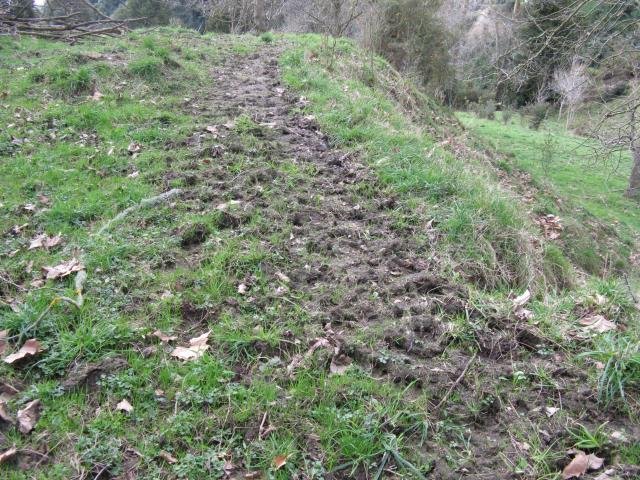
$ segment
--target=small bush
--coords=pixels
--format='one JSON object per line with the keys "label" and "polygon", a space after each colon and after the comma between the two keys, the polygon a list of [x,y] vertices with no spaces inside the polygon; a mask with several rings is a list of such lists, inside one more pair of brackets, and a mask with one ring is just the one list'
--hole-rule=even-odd
{"label": "small bush", "polygon": [[495,119],[496,107],[495,103],[491,100],[487,100],[480,108],[479,116],[486,119],[493,120]]}
{"label": "small bush", "polygon": [[163,63],[160,59],[152,57],[145,57],[134,61],[129,64],[129,71],[133,74],[149,80],[158,78],[161,72],[161,68]]}
{"label": "small bush", "polygon": [[541,127],[542,123],[546,120],[548,113],[548,108],[546,104],[538,103],[528,108],[528,113],[530,117],[529,125],[532,129],[537,130]]}
{"label": "small bush", "polygon": [[501,117],[502,122],[506,125],[510,124],[513,116],[513,112],[508,109],[502,110]]}
{"label": "small bush", "polygon": [[261,34],[260,39],[265,43],[272,43],[274,40],[274,36],[272,32],[265,32]]}

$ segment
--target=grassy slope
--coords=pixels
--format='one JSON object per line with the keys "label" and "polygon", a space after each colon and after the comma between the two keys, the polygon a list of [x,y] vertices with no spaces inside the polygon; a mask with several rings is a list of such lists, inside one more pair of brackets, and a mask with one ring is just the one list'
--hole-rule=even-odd
{"label": "grassy slope", "polygon": [[[508,171],[512,169],[524,171],[532,175],[533,184],[541,187],[541,193],[536,200],[535,210],[542,214],[552,213],[562,217],[569,228],[565,235],[566,251],[573,261],[591,273],[601,273],[604,267],[628,269],[628,257],[636,251],[637,232],[640,228],[640,214],[636,203],[623,196],[631,166],[629,155],[603,162],[594,159],[584,139],[568,134],[562,126],[550,121],[537,131],[525,126],[526,119],[511,119],[507,125],[497,120],[481,119],[471,114],[459,113],[458,117],[471,131],[505,156],[500,166]],[[582,240],[592,235],[602,248]]]}
{"label": "grassy slope", "polygon": [[[0,134],[3,233],[15,225],[28,224],[19,235],[4,235],[2,270],[3,279],[0,330],[41,340],[47,350],[24,369],[0,365],[0,377],[23,390],[9,402],[12,412],[34,398],[43,400],[43,415],[33,435],[25,437],[12,428],[1,431],[3,446],[47,451],[51,462],[27,472],[1,466],[11,479],[35,478],[62,479],[84,474],[92,479],[103,467],[116,476],[140,456],[139,478],[198,478],[222,475],[227,460],[243,471],[263,470],[275,478],[288,478],[300,469],[316,479],[342,464],[374,467],[384,450],[392,447],[426,472],[433,457],[416,447],[424,435],[432,435],[442,446],[453,469],[470,460],[464,445],[464,427],[446,419],[430,427],[431,391],[410,394],[352,367],[344,376],[328,376],[320,361],[302,370],[293,382],[281,375],[290,357],[264,359],[256,344],[275,346],[288,337],[306,338],[308,318],[295,299],[262,309],[243,302],[239,312],[209,324],[213,354],[185,365],[170,358],[164,348],[148,351],[154,329],[177,333],[182,341],[203,332],[184,320],[184,306],[213,307],[231,298],[242,301],[236,285],[249,275],[266,287],[262,263],[283,264],[257,237],[237,238],[219,227],[219,216],[194,200],[138,211],[100,236],[96,230],[123,209],[167,188],[188,186],[191,177],[211,168],[189,145],[178,141],[225,119],[204,104],[218,62],[232,54],[250,54],[261,42],[254,37],[205,36],[173,30],[134,34],[108,42],[89,42],[72,47],[28,39],[0,39],[0,81],[8,95],[1,99],[0,123],[13,125]],[[338,146],[362,152],[389,187],[404,198],[409,208],[395,212],[399,229],[433,219],[438,231],[433,260],[455,276],[500,289],[474,293],[474,300],[508,309],[507,289],[532,281],[531,227],[521,209],[502,192],[480,162],[466,163],[435,141],[432,132],[456,127],[438,122],[426,129],[406,116],[389,97],[384,68],[368,72],[354,61],[356,53],[348,42],[339,43],[340,71],[327,72],[318,37],[296,37],[282,59],[284,80],[311,100],[310,107]],[[52,281],[40,289],[29,286],[43,265],[54,265],[75,255],[87,265],[86,303],[81,310],[58,304],[37,326],[32,323],[56,295],[73,296],[72,281]],[[116,355],[126,358],[129,368],[103,378],[97,391],[62,392],[60,382],[72,367]],[[533,305],[538,321],[559,341],[574,319],[572,296],[542,296]],[[594,282],[575,295],[604,294],[612,316],[626,318],[630,307],[616,281]],[[202,224],[212,235],[196,255],[181,248],[181,237]],[[40,232],[64,234],[61,249],[27,251],[28,240]],[[277,430],[265,438],[246,442],[246,432],[257,429],[266,411]],[[237,121],[237,136],[259,151],[265,146],[245,132],[252,128],[248,119]],[[551,457],[523,459],[531,472],[554,469]],[[237,377],[237,365],[248,365],[261,373],[247,381]],[[291,183],[305,173],[283,164],[280,173]],[[115,410],[115,405],[125,397],[135,406],[130,416]],[[143,149],[135,158],[126,152],[130,142],[139,142]],[[272,460],[278,455],[288,455],[287,465],[276,471]],[[98,103],[88,99],[94,84],[104,96]],[[232,168],[244,169],[250,160],[238,155]],[[163,450],[179,460],[172,465],[158,457]],[[275,203],[278,195],[276,185],[264,194]],[[25,203],[35,203],[36,213],[24,212]],[[317,444],[324,462],[310,454]],[[287,354],[303,353],[308,345],[303,344]],[[48,197],[50,205],[38,201],[39,194]],[[260,226],[258,215],[250,221]]]}

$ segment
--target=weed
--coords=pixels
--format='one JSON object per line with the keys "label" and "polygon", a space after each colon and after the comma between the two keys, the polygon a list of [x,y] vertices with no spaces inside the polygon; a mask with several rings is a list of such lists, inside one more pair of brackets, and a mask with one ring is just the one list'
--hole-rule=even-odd
{"label": "weed", "polygon": [[588,428],[579,423],[577,428],[569,429],[569,432],[574,441],[574,447],[578,449],[587,450],[597,450],[603,447],[608,442],[608,437],[605,432],[604,429],[605,424],[598,426],[594,431],[590,431]]}
{"label": "weed", "polygon": [[640,386],[640,343],[630,335],[605,334],[595,340],[595,348],[591,351],[582,353],[579,357],[586,357],[601,363],[603,367],[599,374],[598,383],[599,400],[608,405],[619,399],[626,403],[627,390]]}

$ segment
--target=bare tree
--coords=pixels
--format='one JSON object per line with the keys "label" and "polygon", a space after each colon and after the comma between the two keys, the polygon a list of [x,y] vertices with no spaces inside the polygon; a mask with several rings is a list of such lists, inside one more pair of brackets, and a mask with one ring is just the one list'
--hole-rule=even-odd
{"label": "bare tree", "polygon": [[[507,68],[497,63],[503,81],[515,83],[518,77],[530,74],[538,75],[552,64],[555,72],[550,80],[563,97],[564,105],[571,109],[583,93],[586,72],[578,64],[563,72],[555,67],[564,59],[569,61],[576,56],[584,58],[584,64],[602,68],[625,60],[627,67],[636,73],[630,75],[637,80],[625,101],[611,104],[603,97],[599,109],[601,113],[592,123],[591,137],[598,140],[597,158],[605,159],[630,153],[633,163],[626,195],[640,199],[640,138],[639,133],[640,97],[637,79],[640,72],[640,18],[637,14],[638,9],[637,0],[576,0],[552,3],[547,0],[530,0],[522,3],[520,11],[514,18],[514,22],[529,25],[528,35],[520,38],[520,43],[504,54],[502,58],[518,58],[518,51],[527,53]],[[535,17],[532,13],[538,5],[542,7],[542,14]],[[556,10],[544,10],[550,3]]]}
{"label": "bare tree", "polygon": [[571,63],[570,67],[556,70],[553,75],[552,89],[561,96],[559,111],[559,117],[560,119],[566,106],[566,126],[568,129],[573,119],[574,114],[577,107],[584,99],[590,79],[588,74],[586,65],[578,58],[575,56]]}
{"label": "bare tree", "polygon": [[265,4],[264,0],[255,0],[254,9],[254,21],[257,32],[265,32],[267,29],[266,23]]}

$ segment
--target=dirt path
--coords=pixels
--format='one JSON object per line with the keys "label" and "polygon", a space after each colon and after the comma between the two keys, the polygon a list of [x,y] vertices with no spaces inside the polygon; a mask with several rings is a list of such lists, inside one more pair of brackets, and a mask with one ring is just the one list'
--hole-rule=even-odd
{"label": "dirt path", "polygon": [[[456,380],[454,395],[429,417],[437,425],[434,438],[421,447],[436,458],[434,478],[514,478],[512,461],[528,455],[530,447],[525,439],[538,438],[541,450],[559,444],[567,437],[567,415],[549,416],[546,407],[563,408],[572,419],[592,426],[617,419],[603,416],[584,374],[565,363],[563,356],[534,329],[506,316],[488,315],[469,304],[466,289],[441,277],[432,245],[438,238],[428,224],[402,222],[408,208],[381,186],[372,171],[357,156],[333,149],[313,118],[298,113],[305,103],[284,90],[277,63],[278,47],[266,47],[259,53],[234,59],[216,71],[211,97],[201,100],[211,105],[221,133],[226,131],[223,124],[244,114],[262,126],[254,132],[261,153],[236,143],[231,134],[221,134],[220,162],[202,181],[215,190],[215,199],[240,201],[240,213],[229,213],[228,223],[239,235],[261,236],[269,249],[278,253],[290,267],[288,289],[301,299],[312,321],[310,331],[331,330],[342,354],[337,360],[345,364],[354,361],[374,375],[428,392],[436,406]],[[469,456],[464,471],[453,471],[445,459],[443,445],[462,441]],[[265,219],[258,227],[241,220],[250,210]],[[240,170],[230,170],[238,155],[248,158]],[[532,375],[544,370],[551,380],[545,385]],[[285,166],[305,173],[288,178],[283,172]],[[461,319],[470,326],[464,330],[466,345],[457,326]],[[473,364],[469,341],[480,351]],[[278,196],[265,197],[264,192],[276,185]],[[558,470],[568,457],[563,455],[558,460]],[[517,384],[525,376],[526,389]],[[269,305],[268,297],[255,302]],[[302,340],[311,345],[313,337]]]}

